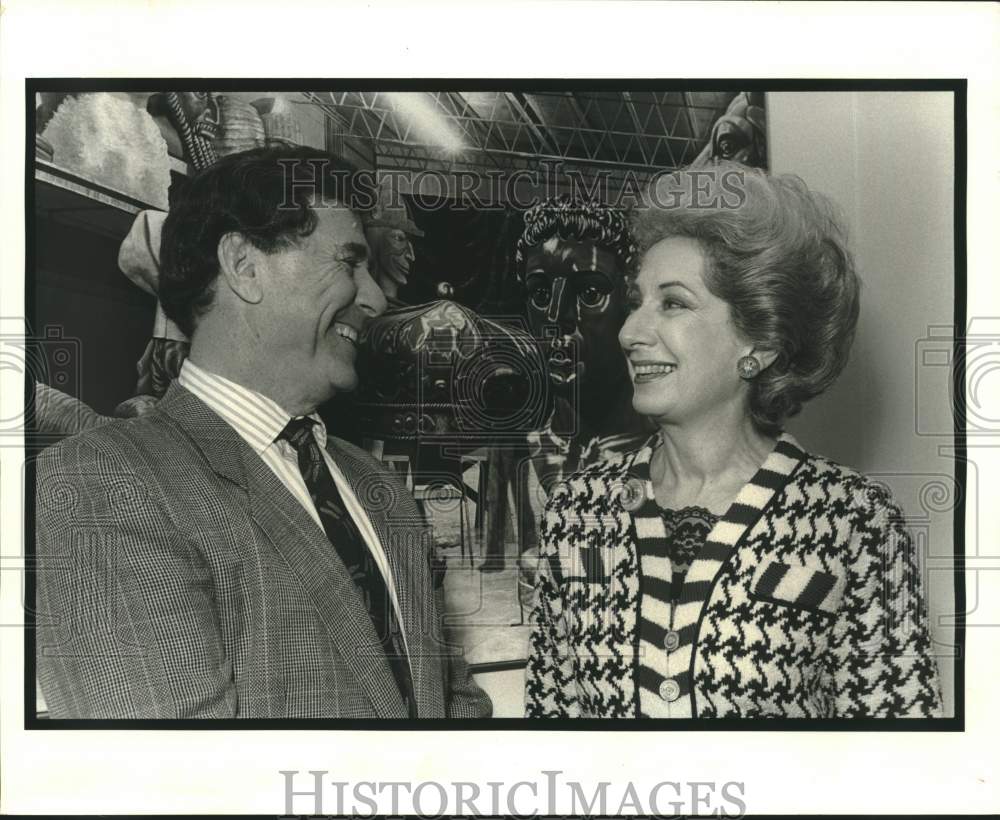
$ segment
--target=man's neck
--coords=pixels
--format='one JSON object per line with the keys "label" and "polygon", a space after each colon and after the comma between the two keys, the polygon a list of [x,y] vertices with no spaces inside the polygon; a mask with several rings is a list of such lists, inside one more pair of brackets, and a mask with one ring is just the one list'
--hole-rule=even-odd
{"label": "man's neck", "polygon": [[240,355],[229,351],[242,349],[238,340],[229,337],[224,343],[211,339],[212,334],[200,335],[200,327],[192,341],[189,359],[201,369],[224,378],[240,386],[253,391],[273,401],[291,417],[305,416],[314,413],[320,402],[310,400],[299,391],[289,388],[287,374],[272,374],[269,369],[270,361],[251,362]]}

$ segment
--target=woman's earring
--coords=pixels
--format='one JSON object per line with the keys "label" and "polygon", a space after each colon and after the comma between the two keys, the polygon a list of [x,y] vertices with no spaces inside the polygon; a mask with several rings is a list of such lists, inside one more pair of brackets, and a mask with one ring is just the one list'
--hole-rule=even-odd
{"label": "woman's earring", "polygon": [[761,363],[752,355],[747,355],[740,358],[737,363],[737,370],[740,377],[745,380],[751,380],[757,376],[761,370]]}

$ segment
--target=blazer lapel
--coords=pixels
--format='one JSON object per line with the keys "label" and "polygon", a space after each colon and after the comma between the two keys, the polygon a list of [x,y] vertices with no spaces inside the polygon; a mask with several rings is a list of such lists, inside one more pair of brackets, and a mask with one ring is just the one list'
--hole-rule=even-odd
{"label": "blazer lapel", "polygon": [[429,544],[421,541],[427,530],[415,507],[409,513],[396,494],[402,488],[387,479],[384,473],[330,436],[327,447],[360,501],[379,538],[391,569],[419,713],[427,714],[431,706],[427,699],[429,685],[441,677],[433,665],[442,648],[429,645],[431,630],[428,621],[430,609],[422,599],[432,588],[428,559]]}
{"label": "blazer lapel", "polygon": [[[724,515],[716,522],[687,572],[673,608],[668,603],[660,613],[645,613],[646,593],[654,592],[657,602],[670,601],[672,575],[664,525],[648,471],[655,441],[650,442],[636,454],[621,492],[621,505],[632,513],[632,530],[637,548],[641,590],[636,649],[643,648],[646,662],[637,665],[637,714],[651,716],[690,717],[696,713],[690,678],[693,654],[700,617],[720,569],[760,518],[775,495],[781,491],[805,458],[805,454],[790,435],[784,434],[752,478],[741,490]],[[675,700],[667,709],[657,692],[659,685],[668,678],[677,685]],[[661,651],[662,634],[667,628],[676,633],[675,649],[666,654]],[[650,680],[641,680],[644,673]]]}
{"label": "blazer lapel", "polygon": [[257,454],[247,447],[244,455],[251,515],[299,579],[355,676],[367,693],[379,717],[405,717],[405,706],[393,681],[391,671],[358,588],[349,575],[338,553],[323,531]]}
{"label": "blazer lapel", "polygon": [[701,604],[707,597],[719,569],[761,517],[771,500],[782,489],[805,458],[805,454],[790,435],[782,434],[772,451],[750,481],[742,488],[726,512],[714,526],[685,577],[674,622],[674,628],[679,630],[685,626],[694,624],[701,609]]}
{"label": "blazer lapel", "polygon": [[761,517],[772,500],[784,487],[806,457],[791,436],[784,434],[778,440],[775,447],[753,477],[741,490],[724,515],[717,521],[687,573],[680,591],[672,627],[679,635],[679,647],[670,659],[670,668],[677,672],[681,693],[685,696],[680,704],[690,717],[697,714],[693,681],[694,648],[697,643],[701,616],[721,568]]}
{"label": "blazer lapel", "polygon": [[380,717],[405,717],[405,707],[396,687],[383,685],[392,674],[360,594],[336,551],[322,530],[263,461],[229,425],[193,394],[174,382],[157,408],[177,421],[202,451],[216,473],[246,488],[250,515],[299,579],[359,683],[367,693],[374,709]]}

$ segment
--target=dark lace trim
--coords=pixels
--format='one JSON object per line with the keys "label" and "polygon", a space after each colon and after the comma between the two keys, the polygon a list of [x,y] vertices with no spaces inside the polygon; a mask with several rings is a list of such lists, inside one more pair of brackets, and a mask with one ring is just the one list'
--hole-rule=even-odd
{"label": "dark lace trim", "polygon": [[712,529],[720,517],[699,506],[687,506],[677,510],[661,508],[660,513],[665,525],[666,539],[672,566],[671,597],[676,601],[685,576]]}

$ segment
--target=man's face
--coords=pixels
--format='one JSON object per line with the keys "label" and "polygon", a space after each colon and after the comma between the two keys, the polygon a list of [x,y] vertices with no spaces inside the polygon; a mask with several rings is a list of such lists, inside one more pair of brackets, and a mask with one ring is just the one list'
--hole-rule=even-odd
{"label": "man's face", "polygon": [[566,240],[555,237],[527,251],[525,258],[525,282],[528,318],[534,335],[542,343],[554,387],[561,392],[571,393],[585,386],[588,390],[599,385],[612,386],[626,377],[625,361],[620,349],[617,335],[625,316],[623,288],[624,271],[621,261],[614,252],[593,242]]}
{"label": "man's face", "polygon": [[308,403],[320,404],[336,392],[353,390],[358,381],[355,363],[358,339],[368,319],[384,311],[386,304],[384,296],[369,273],[366,246],[360,220],[352,211],[340,205],[328,204],[316,208],[318,222],[315,231],[292,247],[265,255],[259,263],[263,294],[258,310],[253,311],[250,320],[261,347],[259,354],[271,369],[287,384],[296,386]]}
{"label": "man's face", "polygon": [[[384,290],[395,290],[406,285],[410,269],[415,257],[412,244],[408,235],[401,229],[382,226],[374,226],[369,228],[366,235],[372,252],[372,267],[377,280]],[[394,289],[386,288],[386,280],[396,284]]]}

